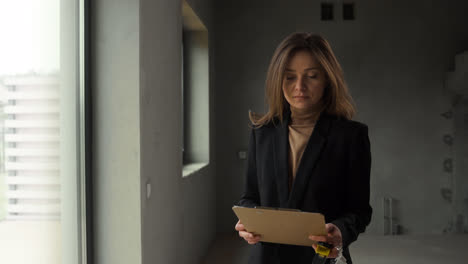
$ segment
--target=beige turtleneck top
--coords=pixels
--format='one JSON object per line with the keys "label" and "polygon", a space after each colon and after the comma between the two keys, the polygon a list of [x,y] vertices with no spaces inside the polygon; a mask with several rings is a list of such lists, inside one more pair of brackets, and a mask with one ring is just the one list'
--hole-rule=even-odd
{"label": "beige turtleneck top", "polygon": [[312,133],[321,111],[297,111],[291,107],[291,121],[288,127],[289,131],[289,189],[291,189],[296,175],[297,170],[308,141]]}

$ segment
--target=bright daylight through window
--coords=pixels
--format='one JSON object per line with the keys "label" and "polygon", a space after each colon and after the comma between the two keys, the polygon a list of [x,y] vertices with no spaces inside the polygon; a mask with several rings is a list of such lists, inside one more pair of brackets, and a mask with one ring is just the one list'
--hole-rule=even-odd
{"label": "bright daylight through window", "polygon": [[0,263],[17,264],[38,264],[81,263],[80,208],[80,189],[79,128],[78,92],[80,88],[80,44],[79,17],[83,2],[68,0],[0,0],[0,198]]}

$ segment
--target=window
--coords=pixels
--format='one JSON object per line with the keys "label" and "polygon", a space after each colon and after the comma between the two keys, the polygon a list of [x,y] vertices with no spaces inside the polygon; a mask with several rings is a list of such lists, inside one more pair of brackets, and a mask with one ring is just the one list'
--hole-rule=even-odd
{"label": "window", "polygon": [[334,7],[332,3],[321,3],[321,20],[333,20]]}
{"label": "window", "polygon": [[183,176],[187,176],[205,166],[209,163],[209,59],[208,32],[205,26],[192,9],[185,1],[183,1],[182,10],[183,21],[182,40],[182,116],[183,138],[182,142],[183,168]]}
{"label": "window", "polygon": [[84,11],[85,0],[32,0],[12,1],[0,0],[0,34],[2,38],[0,46],[0,121],[0,263],[23,264],[32,263],[37,264],[86,263],[89,255],[85,254],[88,247],[86,232],[90,217],[86,212],[87,197],[85,190],[88,185],[85,180],[86,164],[85,125],[86,99],[84,63],[85,20]]}
{"label": "window", "polygon": [[343,19],[346,20],[353,20],[355,19],[354,12],[354,3],[344,3],[343,6]]}

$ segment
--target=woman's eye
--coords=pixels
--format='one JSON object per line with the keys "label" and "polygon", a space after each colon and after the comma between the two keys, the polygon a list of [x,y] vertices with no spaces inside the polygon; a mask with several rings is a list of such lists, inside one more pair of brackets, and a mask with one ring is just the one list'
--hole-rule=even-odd
{"label": "woman's eye", "polygon": [[314,79],[318,76],[316,75],[313,75],[309,76],[309,78]]}
{"label": "woman's eye", "polygon": [[287,80],[292,80],[296,77],[291,76],[287,76],[286,79]]}

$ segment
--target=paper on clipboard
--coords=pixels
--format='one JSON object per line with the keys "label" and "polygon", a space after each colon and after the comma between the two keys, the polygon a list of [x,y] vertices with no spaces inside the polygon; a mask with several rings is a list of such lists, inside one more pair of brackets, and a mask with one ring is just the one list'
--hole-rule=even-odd
{"label": "paper on clipboard", "polygon": [[247,231],[252,233],[261,235],[260,241],[284,244],[307,246],[312,246],[313,241],[307,238],[310,235],[316,235],[318,236],[327,235],[324,216],[319,213],[314,213],[290,210],[286,209],[264,208],[252,208],[237,206],[233,206],[233,210],[244,226]]}

